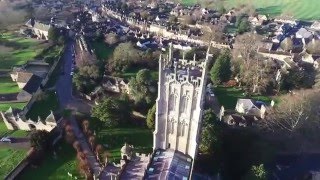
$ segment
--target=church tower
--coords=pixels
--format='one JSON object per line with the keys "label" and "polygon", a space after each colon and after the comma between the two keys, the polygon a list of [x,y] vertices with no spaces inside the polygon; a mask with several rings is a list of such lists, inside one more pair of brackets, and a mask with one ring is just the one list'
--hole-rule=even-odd
{"label": "church tower", "polygon": [[207,75],[207,70],[206,66],[209,59],[209,48],[208,50],[206,58],[202,60],[197,60],[195,54],[193,60],[186,60],[183,55],[182,59],[173,58],[173,51],[172,44],[170,44],[169,52],[167,56],[160,55],[159,64],[158,97],[156,103],[156,112],[154,138],[154,142],[153,149],[170,149],[178,151],[194,159],[197,151],[202,119],[203,106],[204,102],[205,90]]}

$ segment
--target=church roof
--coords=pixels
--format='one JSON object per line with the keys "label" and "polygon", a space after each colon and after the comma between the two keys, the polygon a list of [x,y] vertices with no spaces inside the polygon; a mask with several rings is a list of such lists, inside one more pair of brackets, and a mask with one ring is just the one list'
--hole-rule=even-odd
{"label": "church roof", "polygon": [[145,178],[146,180],[157,179],[179,179],[184,180],[189,179],[190,174],[192,166],[192,158],[178,151],[176,151],[169,149],[165,150],[159,149],[154,153],[154,155],[147,170]]}

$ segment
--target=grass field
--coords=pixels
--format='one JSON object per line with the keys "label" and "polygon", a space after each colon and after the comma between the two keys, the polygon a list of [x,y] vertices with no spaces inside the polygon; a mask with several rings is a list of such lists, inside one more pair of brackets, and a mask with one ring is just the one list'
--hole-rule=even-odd
{"label": "grass field", "polygon": [[26,104],[26,102],[22,102],[20,103],[0,103],[0,111],[7,111],[10,107],[14,108],[23,109]]}
{"label": "grass field", "polygon": [[106,150],[111,153],[112,157],[109,160],[114,162],[119,163],[121,154],[120,153],[121,148],[124,144],[126,142],[129,144],[134,146],[134,151],[140,153],[151,153],[152,151],[153,140],[152,131],[148,129],[142,127],[138,127],[134,125],[128,125],[128,127],[112,128],[105,128],[102,122],[95,118],[90,118],[90,128],[94,130],[99,143],[102,145],[106,144],[109,146]]}
{"label": "grass field", "polygon": [[0,179],[4,179],[5,176],[14,168],[26,155],[26,150],[17,150],[10,148],[0,148]]}
{"label": "grass field", "polygon": [[16,82],[13,82],[11,78],[9,77],[0,77],[0,94],[4,94],[15,93],[19,92],[20,90]]}
{"label": "grass field", "polygon": [[118,163],[119,163],[121,157],[120,150],[124,143],[126,142],[134,146],[134,150],[135,152],[144,153],[151,153],[152,151],[152,132],[148,129],[131,127],[133,128],[124,128],[106,129],[100,130],[97,134],[100,144],[107,144],[111,147],[107,149],[111,154],[112,155],[111,160],[112,161]]}
{"label": "grass field", "polygon": [[[242,93],[245,92],[237,88],[231,87],[217,87],[215,88],[214,89],[214,93],[216,96],[220,104],[221,105],[222,105],[227,109],[234,109],[236,105],[238,98],[246,98],[244,94]],[[254,96],[250,97],[247,97],[256,100],[262,101],[266,103],[270,103],[271,102],[271,98],[264,96]]]}
{"label": "grass field", "polygon": [[30,132],[19,130],[8,130],[5,124],[1,119],[0,122],[0,138],[4,136],[15,137],[26,137],[29,133]]}
{"label": "grass field", "polygon": [[1,63],[0,69],[11,69],[13,66],[20,65],[24,64],[26,61],[31,60],[39,53],[43,50],[42,49],[48,46],[48,43],[43,42],[45,41],[40,41],[33,39],[22,37],[18,35],[9,33],[2,33],[0,36],[0,65]]}
{"label": "grass field", "polygon": [[108,59],[110,55],[112,55],[114,49],[109,47],[102,41],[94,41],[92,44],[94,50],[96,55],[99,60],[104,60]]}
{"label": "grass field", "polygon": [[[69,178],[67,173],[69,172],[78,177],[78,179],[82,179],[79,174],[77,168],[76,153],[72,146],[63,142],[60,142],[55,149],[57,156],[56,160],[53,156],[53,154],[51,151],[47,153],[44,160],[40,166],[36,168],[28,167],[25,169],[17,179],[25,180],[44,180],[44,179],[48,180],[67,179],[71,179]],[[64,139],[60,140],[64,142]]]}
{"label": "grass field", "polygon": [[44,94],[44,98],[35,102],[32,107],[26,115],[26,117],[32,119],[32,120],[36,120],[38,119],[38,115],[41,119],[44,119],[49,115],[51,110],[53,111],[57,110],[59,105],[57,97],[55,92],[50,92],[45,95]]}
{"label": "grass field", "polygon": [[[237,7],[240,5],[244,4],[246,5],[251,4],[256,8],[259,13],[264,14],[268,14],[272,16],[281,15],[281,14],[292,15],[297,18],[303,20],[315,20],[320,19],[320,12],[317,7],[320,7],[320,1],[318,0],[226,0],[224,1],[224,5],[228,10],[228,8]],[[197,0],[184,0],[182,1],[186,4],[191,4],[196,3],[199,1]]]}

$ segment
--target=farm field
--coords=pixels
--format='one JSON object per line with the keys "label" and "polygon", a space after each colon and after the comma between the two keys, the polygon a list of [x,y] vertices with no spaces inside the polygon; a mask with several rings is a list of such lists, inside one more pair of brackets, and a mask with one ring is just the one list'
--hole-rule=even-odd
{"label": "farm field", "polygon": [[11,33],[0,33],[0,58],[1,56],[0,63],[0,69],[11,69],[13,66],[20,65],[24,64],[26,61],[31,60],[46,47],[49,45],[43,41],[39,41],[35,39],[26,38],[24,37],[20,37],[19,35]]}
{"label": "farm field", "polygon": [[[0,103],[0,111],[7,111],[10,107],[14,108],[23,109],[26,104],[26,102],[21,102],[17,103],[13,102],[11,103]],[[1,81],[0,83],[1,85]]]}
{"label": "farm field", "polygon": [[[252,4],[256,9],[259,13],[273,16],[282,15],[280,14],[292,15],[296,18],[303,20],[319,20],[320,18],[320,10],[319,12],[318,8],[320,5],[320,1],[318,0],[225,0],[224,2],[224,6],[228,9],[234,7],[238,7],[239,5],[246,4],[244,5]],[[202,1],[194,0],[184,0],[182,1],[186,4],[190,4],[200,2]]]}
{"label": "farm field", "polygon": [[18,93],[20,90],[16,82],[13,82],[11,78],[9,77],[0,77],[0,94],[1,94]]}

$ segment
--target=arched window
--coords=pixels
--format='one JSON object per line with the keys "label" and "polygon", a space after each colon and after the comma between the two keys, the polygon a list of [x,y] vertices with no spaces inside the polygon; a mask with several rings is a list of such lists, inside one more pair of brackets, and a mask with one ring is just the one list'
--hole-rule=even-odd
{"label": "arched window", "polygon": [[169,109],[170,111],[174,111],[176,107],[177,103],[177,95],[173,94],[170,94],[169,101]]}
{"label": "arched window", "polygon": [[171,134],[175,133],[174,132],[174,121],[172,119],[171,124]]}

